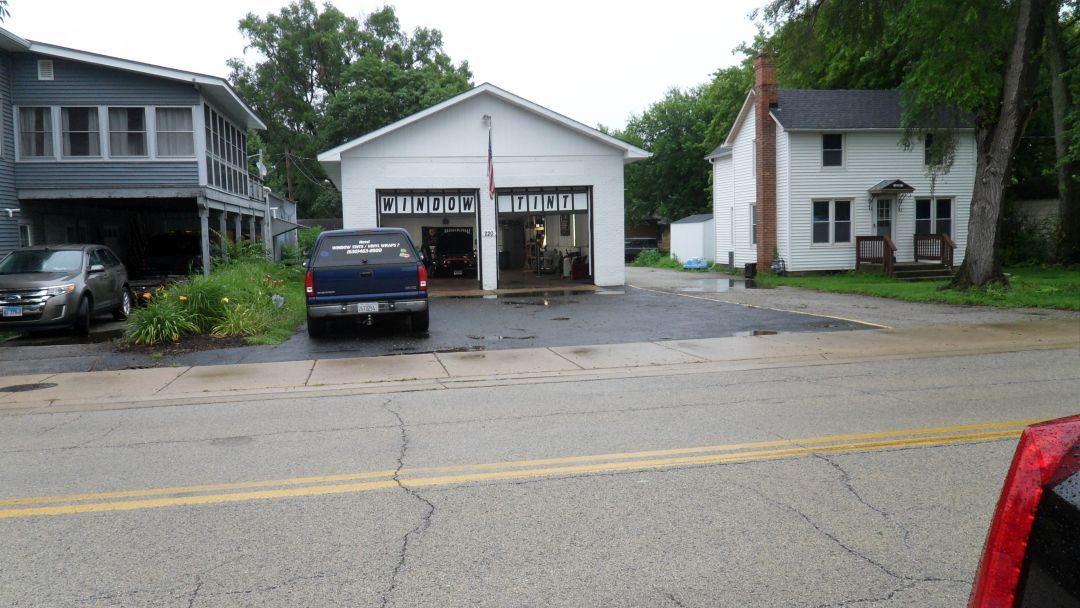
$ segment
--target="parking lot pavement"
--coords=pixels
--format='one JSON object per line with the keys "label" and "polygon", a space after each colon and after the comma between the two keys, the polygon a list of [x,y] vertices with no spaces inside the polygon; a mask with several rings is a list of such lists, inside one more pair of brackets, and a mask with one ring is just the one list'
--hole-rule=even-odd
{"label": "parking lot pavement", "polygon": [[807,315],[759,309],[636,289],[590,293],[569,293],[555,292],[536,295],[518,294],[488,298],[440,298],[432,300],[430,332],[411,334],[406,323],[382,323],[367,327],[357,324],[343,324],[333,327],[327,339],[311,340],[302,328],[294,337],[279,346],[252,346],[202,351],[152,359],[148,353],[117,352],[111,343],[64,346],[25,346],[0,350],[0,375],[107,370],[141,366],[216,365],[437,352],[466,352],[532,347],[552,347],[697,339],[766,333],[814,332],[868,328],[857,323]]}

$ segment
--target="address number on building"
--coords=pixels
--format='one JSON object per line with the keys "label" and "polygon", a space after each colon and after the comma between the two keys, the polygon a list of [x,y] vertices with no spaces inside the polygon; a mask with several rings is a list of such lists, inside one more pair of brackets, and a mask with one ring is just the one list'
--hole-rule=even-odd
{"label": "address number on building", "polygon": [[495,237],[495,231],[493,230],[484,230],[483,233],[483,237]]}

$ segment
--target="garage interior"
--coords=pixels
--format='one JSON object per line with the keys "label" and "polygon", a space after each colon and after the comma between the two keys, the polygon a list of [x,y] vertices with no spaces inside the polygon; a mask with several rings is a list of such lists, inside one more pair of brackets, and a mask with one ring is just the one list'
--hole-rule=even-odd
{"label": "garage interior", "polygon": [[591,238],[587,191],[550,188],[500,191],[498,242],[499,289],[532,287],[551,289],[574,284],[592,285],[590,253]]}

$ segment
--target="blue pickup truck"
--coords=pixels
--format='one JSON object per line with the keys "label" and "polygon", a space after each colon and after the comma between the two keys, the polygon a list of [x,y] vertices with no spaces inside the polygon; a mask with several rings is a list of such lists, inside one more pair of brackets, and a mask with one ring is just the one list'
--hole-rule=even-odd
{"label": "blue pickup truck", "polygon": [[426,331],[429,326],[427,271],[423,262],[406,231],[398,228],[373,228],[369,229],[325,231],[318,236],[306,264],[307,327],[310,337],[320,337],[326,333],[328,323],[335,319],[358,319],[369,325],[380,317],[408,315],[414,332]]}

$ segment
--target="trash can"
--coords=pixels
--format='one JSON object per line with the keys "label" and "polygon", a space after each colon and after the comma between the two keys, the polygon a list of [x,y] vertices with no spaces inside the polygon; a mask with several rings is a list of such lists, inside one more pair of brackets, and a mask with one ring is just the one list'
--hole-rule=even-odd
{"label": "trash can", "polygon": [[757,263],[746,263],[744,269],[744,278],[749,279],[755,278],[757,270]]}

